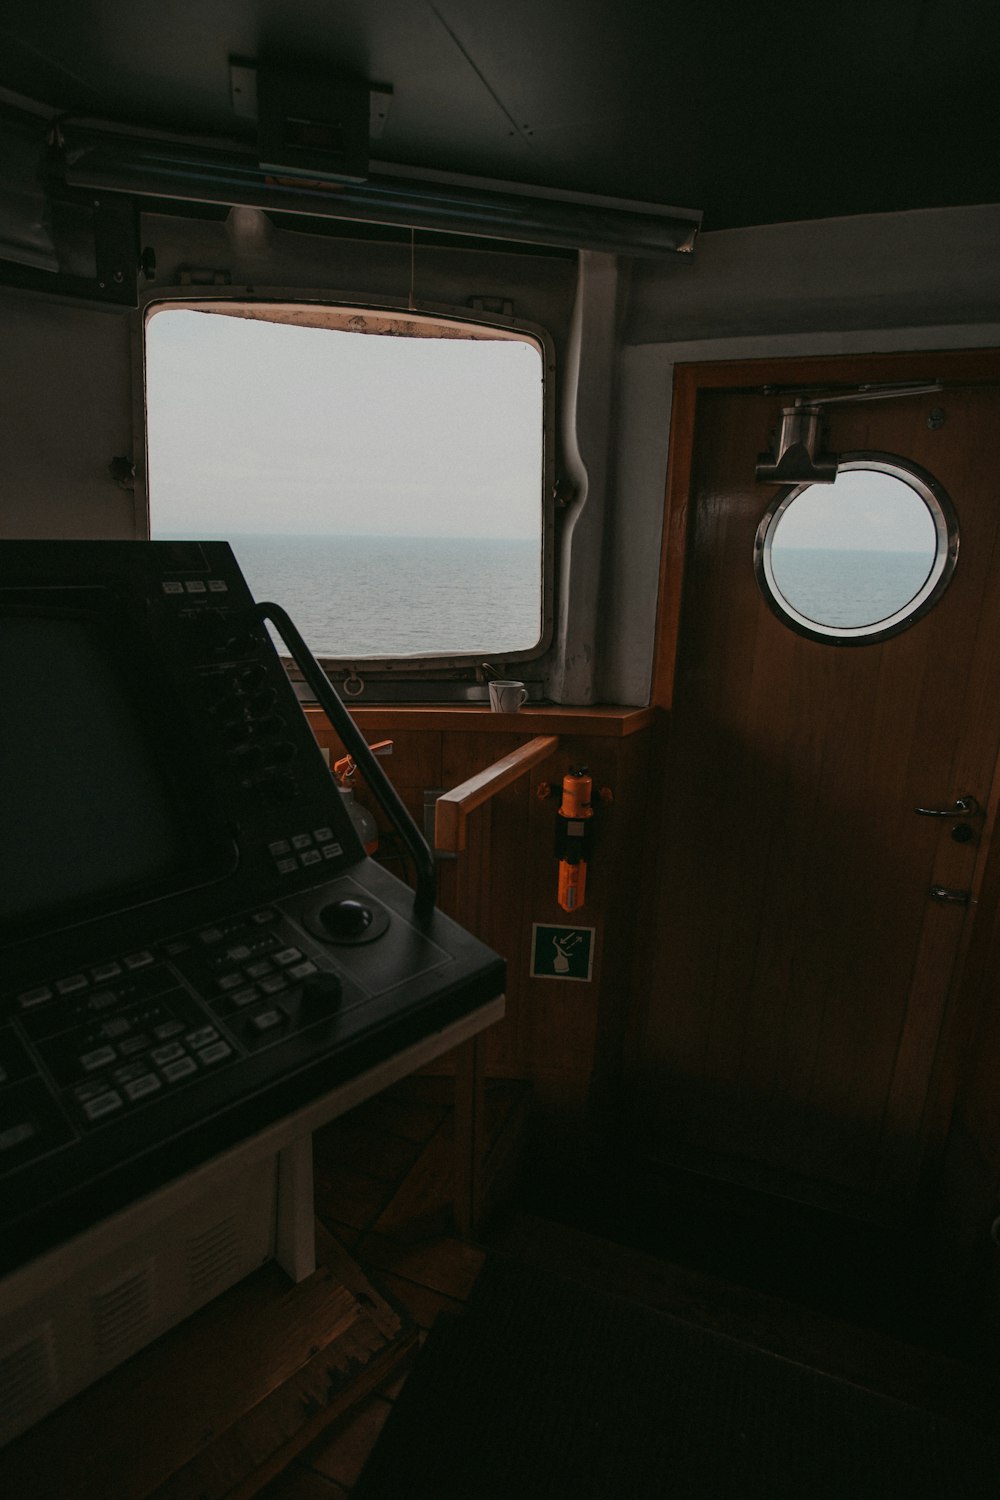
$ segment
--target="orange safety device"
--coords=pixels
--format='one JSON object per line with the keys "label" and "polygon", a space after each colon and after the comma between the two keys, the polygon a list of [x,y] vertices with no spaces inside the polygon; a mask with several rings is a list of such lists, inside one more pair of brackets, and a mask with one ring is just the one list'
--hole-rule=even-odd
{"label": "orange safety device", "polygon": [[577,911],[584,903],[587,865],[592,841],[592,779],[585,767],[571,769],[563,779],[561,803],[557,813],[556,832],[556,853],[559,859],[558,904],[566,911]]}
{"label": "orange safety device", "polygon": [[[357,770],[353,757],[347,754],[333,762],[332,771],[336,779],[341,786],[346,786]],[[391,752],[394,742],[390,739],[380,741],[371,743],[367,746],[372,753],[377,754]]]}
{"label": "orange safety device", "polygon": [[[367,809],[355,800],[352,780],[357,768],[353,758],[348,754],[334,761],[332,769],[333,774],[338,783],[340,794],[352,823],[367,854],[372,857],[377,853],[379,844],[379,830],[375,819]],[[390,753],[393,746],[392,740],[383,740],[369,745],[372,753]]]}

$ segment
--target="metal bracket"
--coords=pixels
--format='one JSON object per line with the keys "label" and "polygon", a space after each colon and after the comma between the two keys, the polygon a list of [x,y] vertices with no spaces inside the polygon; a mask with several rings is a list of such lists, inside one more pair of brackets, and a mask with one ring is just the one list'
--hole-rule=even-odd
{"label": "metal bracket", "polygon": [[109,298],[131,306],[137,306],[137,284],[140,261],[138,215],[133,200],[113,195],[103,195],[94,200],[94,240],[98,290]]}
{"label": "metal bracket", "polygon": [[822,436],[820,424],[823,412],[827,406],[896,398],[937,392],[944,388],[941,382],[911,383],[864,384],[851,391],[826,395],[800,391],[779,391],[765,387],[767,394],[795,395],[794,404],[781,409],[781,425],[775,449],[759,454],[754,476],[758,482],[774,484],[833,483],[837,476],[839,455],[818,451]]}
{"label": "metal bracket", "polygon": [[[231,101],[234,114],[243,119],[254,121],[258,120],[257,62],[232,57],[229,64]],[[393,88],[388,85],[369,84],[369,140],[380,139],[384,130],[393,97]]]}
{"label": "metal bracket", "polygon": [[126,196],[108,194],[92,200],[95,277],[47,270],[8,261],[0,261],[0,284],[23,290],[105,303],[121,307],[136,307],[138,302],[137,286],[140,267],[139,219],[134,201]]}
{"label": "metal bracket", "polygon": [[837,455],[818,451],[821,440],[821,410],[818,405],[797,403],[793,406],[782,409],[780,430],[774,452],[769,451],[759,454],[754,476],[758,482],[783,485],[798,483],[834,483],[837,473]]}

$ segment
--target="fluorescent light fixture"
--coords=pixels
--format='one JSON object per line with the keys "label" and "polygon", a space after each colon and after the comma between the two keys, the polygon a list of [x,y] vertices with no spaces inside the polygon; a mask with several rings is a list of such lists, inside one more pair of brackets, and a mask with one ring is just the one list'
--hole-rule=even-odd
{"label": "fluorescent light fixture", "polygon": [[365,182],[346,182],[264,170],[253,150],[237,142],[145,132],[102,122],[66,120],[58,127],[65,179],[70,186],[132,195],[257,209],[363,223],[378,223],[461,235],[576,249],[592,249],[639,256],[691,253],[703,216],[697,211],[375,162],[371,162]]}

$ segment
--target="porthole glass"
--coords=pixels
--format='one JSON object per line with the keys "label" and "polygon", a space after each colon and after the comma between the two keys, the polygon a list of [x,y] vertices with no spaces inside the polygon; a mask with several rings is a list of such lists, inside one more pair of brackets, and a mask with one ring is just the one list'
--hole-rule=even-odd
{"label": "porthole glass", "polygon": [[905,628],[932,606],[948,584],[958,556],[958,524],[949,497],[930,475],[904,460],[886,454],[843,455],[833,484],[808,483],[781,490],[759,524],[755,547],[755,567],[758,584],[771,607],[791,628],[815,638],[848,645],[882,639]]}

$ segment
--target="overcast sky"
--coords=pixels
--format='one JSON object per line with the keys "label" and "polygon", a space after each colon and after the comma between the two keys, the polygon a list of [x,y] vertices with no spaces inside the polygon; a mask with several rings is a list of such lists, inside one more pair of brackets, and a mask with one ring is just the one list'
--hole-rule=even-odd
{"label": "overcast sky", "polygon": [[783,515],[773,536],[772,551],[794,548],[922,552],[932,559],[936,550],[935,526],[925,503],[911,486],[893,476],[871,471],[841,471],[833,485],[814,484],[793,501]]}
{"label": "overcast sky", "polygon": [[147,409],[152,535],[226,536],[247,533],[534,538],[540,536],[542,473],[542,363],[536,347],[519,341],[388,337],[311,328],[171,308],[153,315],[147,326]]}

